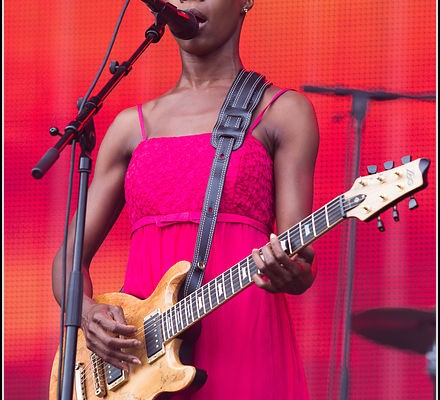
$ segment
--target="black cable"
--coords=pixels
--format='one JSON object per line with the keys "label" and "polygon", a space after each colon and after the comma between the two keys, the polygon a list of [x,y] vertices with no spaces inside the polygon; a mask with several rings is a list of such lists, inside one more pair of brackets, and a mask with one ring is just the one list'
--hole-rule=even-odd
{"label": "black cable", "polygon": [[[75,148],[76,142],[75,138],[72,142],[71,162],[69,172],[68,195],[65,218],[63,243],[62,266],[62,285],[60,319],[59,350],[58,380],[57,399],[61,399],[61,385],[63,352],[64,334],[65,311],[66,289],[67,263],[67,249],[68,229],[70,217],[73,183],[73,176],[75,156]],[[81,103],[78,108],[80,113],[102,74],[103,71],[107,63],[118,32],[124,16],[129,4],[130,0],[126,0],[119,16],[102,63],[95,77],[85,95],[81,100]]]}

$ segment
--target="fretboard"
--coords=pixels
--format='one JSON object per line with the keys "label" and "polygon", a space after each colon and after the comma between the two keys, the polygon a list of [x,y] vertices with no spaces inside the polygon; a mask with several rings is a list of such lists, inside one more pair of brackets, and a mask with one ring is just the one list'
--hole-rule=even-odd
{"label": "fretboard", "polygon": [[[258,270],[251,255],[249,256],[178,302],[159,316],[162,329],[162,340],[166,341],[180,334],[189,327],[201,319],[207,314],[253,283],[252,277]],[[361,195],[348,199],[341,195],[333,200],[278,236],[283,248],[288,255],[293,255],[340,222],[345,218],[347,211],[359,205],[366,196]]]}

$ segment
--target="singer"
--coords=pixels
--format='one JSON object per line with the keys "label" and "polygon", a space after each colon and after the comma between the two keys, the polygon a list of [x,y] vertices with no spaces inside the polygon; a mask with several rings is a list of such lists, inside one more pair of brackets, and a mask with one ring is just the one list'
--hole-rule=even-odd
{"label": "singer", "polygon": [[[107,362],[131,373],[146,365],[146,359],[134,355],[141,344],[135,335],[137,328],[126,321],[123,307],[95,302],[89,269],[92,259],[125,206],[132,228],[131,241],[123,292],[147,300],[167,270],[181,260],[193,260],[202,208],[215,152],[210,139],[222,105],[235,78],[244,67],[239,54],[240,35],[244,19],[251,17],[255,0],[171,0],[170,4],[196,17],[198,33],[190,39],[175,38],[180,50],[182,72],[176,84],[161,96],[124,110],[117,115],[106,134],[99,149],[94,176],[88,193],[83,259],[84,291],[82,325],[88,348]],[[301,400],[309,398],[305,376],[293,329],[294,316],[289,313],[286,297],[302,294],[313,285],[317,269],[314,250],[309,246],[294,256],[287,255],[276,235],[290,228],[311,213],[315,165],[319,142],[318,127],[313,107],[304,96],[293,90],[267,85],[254,111],[242,145],[231,153],[203,283],[212,280],[249,255],[260,273],[252,275],[254,283],[214,310],[201,321],[200,334],[194,345],[191,364],[207,372],[207,380],[199,390],[191,393],[180,391],[172,395],[172,399],[213,400]],[[62,245],[53,262],[53,290],[57,301],[61,296]],[[222,296],[229,281],[227,277],[213,286],[214,298]],[[67,251],[69,261],[73,252],[74,220],[70,227]],[[243,270],[238,280],[244,285],[247,272]],[[135,393],[131,398],[146,398],[144,393]]]}

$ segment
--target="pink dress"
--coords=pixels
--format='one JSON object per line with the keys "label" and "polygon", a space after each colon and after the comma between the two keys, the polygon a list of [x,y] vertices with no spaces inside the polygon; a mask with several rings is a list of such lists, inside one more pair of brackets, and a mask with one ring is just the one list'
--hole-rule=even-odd
{"label": "pink dress", "polygon": [[[124,292],[146,299],[152,292],[165,272],[179,260],[192,260],[200,215],[212,161],[215,151],[210,142],[210,133],[177,137],[147,138],[143,123],[142,111],[139,106],[140,121],[144,139],[134,151],[126,176],[126,203],[132,230],[132,237],[124,287]],[[298,351],[285,294],[271,294],[252,285],[202,319],[201,333],[194,352],[194,365],[206,371],[209,377],[202,388],[190,396],[176,395],[172,399],[213,400],[278,400],[309,399],[304,372]],[[241,148],[232,154],[224,187],[215,234],[206,270],[204,282],[213,279],[250,254],[252,249],[266,244],[274,225],[274,189],[272,160],[264,147],[252,134],[252,129],[260,122],[266,107],[249,130]],[[272,99],[268,106],[280,96],[283,91]]]}

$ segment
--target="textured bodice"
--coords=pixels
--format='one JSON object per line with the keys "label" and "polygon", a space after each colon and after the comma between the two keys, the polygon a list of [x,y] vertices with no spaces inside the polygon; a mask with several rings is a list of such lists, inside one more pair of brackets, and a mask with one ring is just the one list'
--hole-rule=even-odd
{"label": "textured bodice", "polygon": [[[133,229],[142,226],[142,221],[154,217],[190,213],[200,213],[215,151],[210,142],[211,133],[174,137],[152,138],[142,141],[134,151],[126,175],[125,188],[128,216]],[[265,225],[270,232],[273,228],[274,214],[273,172],[272,160],[263,145],[248,132],[241,148],[232,153],[228,169],[219,212],[247,217]]]}

